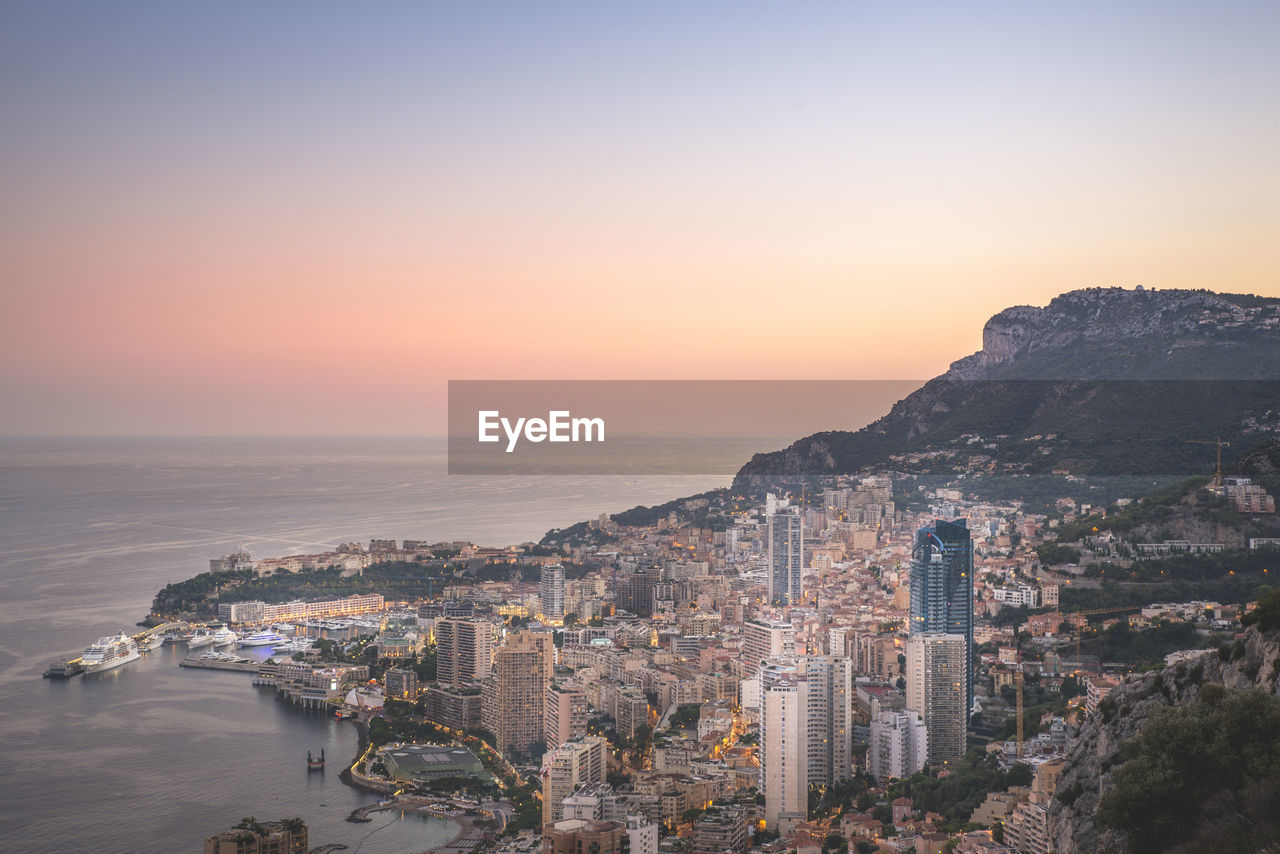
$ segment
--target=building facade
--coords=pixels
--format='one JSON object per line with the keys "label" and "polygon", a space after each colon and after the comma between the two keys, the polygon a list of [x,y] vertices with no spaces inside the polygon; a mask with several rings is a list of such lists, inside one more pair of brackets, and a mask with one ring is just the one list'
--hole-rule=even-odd
{"label": "building facade", "polygon": [[803,524],[799,509],[784,507],[767,516],[768,554],[768,594],[770,602],[776,605],[798,604],[803,598],[802,578],[804,554]]}
{"label": "building facade", "polygon": [[951,522],[938,519],[933,526],[920,529],[916,534],[910,567],[910,590],[909,635],[914,636],[924,633],[943,633],[962,636],[965,642],[965,709],[973,708],[973,583],[973,541],[965,520],[959,519]]}
{"label": "building facade", "polygon": [[573,794],[577,786],[604,783],[607,771],[608,743],[605,738],[598,736],[586,736],[565,743],[543,755],[542,780],[543,823],[555,822],[564,818],[563,800]]}
{"label": "building facade", "polygon": [[882,711],[871,722],[867,757],[869,773],[882,782],[892,778],[905,778],[921,770],[928,760],[927,726],[918,711]]}
{"label": "building facade", "polygon": [[585,692],[580,685],[551,683],[547,688],[544,705],[544,739],[550,751],[568,741],[586,735],[589,716],[589,708]]}
{"label": "building facade", "polygon": [[928,759],[931,764],[944,765],[958,761],[965,753],[968,708],[966,704],[966,638],[961,635],[929,632],[909,637],[906,646],[907,672],[906,708],[919,713],[927,729]]}
{"label": "building facade", "polygon": [[490,673],[493,654],[492,638],[493,628],[488,622],[477,620],[442,618],[436,620],[434,629],[436,640],[437,664],[437,683],[441,685],[459,687],[487,679]]}
{"label": "building facade", "polygon": [[539,596],[540,615],[543,621],[557,624],[562,623],[565,615],[565,602],[566,590],[564,570],[563,566],[559,564],[549,564],[543,566],[540,571]]}
{"label": "building facade", "polygon": [[765,821],[772,828],[781,820],[803,821],[807,817],[808,791],[811,785],[827,786],[848,780],[851,775],[852,733],[851,661],[845,656],[794,656],[767,660],[759,673],[761,718],[760,787],[765,795]]}
{"label": "building facade", "polygon": [[551,636],[521,631],[510,637],[505,645],[495,651],[492,675],[485,685],[482,705],[484,727],[496,738],[498,750],[505,755],[525,755],[543,740],[543,718],[545,695],[552,653]]}

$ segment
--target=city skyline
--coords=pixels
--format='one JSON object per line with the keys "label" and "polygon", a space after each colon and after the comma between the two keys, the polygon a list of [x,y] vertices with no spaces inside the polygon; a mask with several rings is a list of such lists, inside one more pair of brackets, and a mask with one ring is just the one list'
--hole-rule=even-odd
{"label": "city skyline", "polygon": [[[566,3],[529,7],[386,4],[375,14],[322,4],[260,8],[130,2],[111,6],[16,3],[5,6],[0,90],[10,122],[0,148],[7,203],[0,232],[4,435],[441,435],[447,379],[924,379],[979,348],[982,323],[999,310],[1087,286],[1199,287],[1280,296],[1273,277],[1276,124],[1271,106],[1280,75],[1269,38],[1279,13],[1268,5],[1162,4],[881,8],[710,4],[613,9]],[[946,304],[949,320],[907,349],[900,340],[924,307]]]}

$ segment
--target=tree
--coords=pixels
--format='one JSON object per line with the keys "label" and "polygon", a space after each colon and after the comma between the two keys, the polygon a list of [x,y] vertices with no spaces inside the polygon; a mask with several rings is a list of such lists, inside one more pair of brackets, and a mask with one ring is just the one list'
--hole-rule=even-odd
{"label": "tree", "polygon": [[1241,617],[1241,623],[1246,627],[1256,625],[1261,632],[1268,632],[1280,627],[1280,588],[1259,599],[1257,608]]}
{"label": "tree", "polygon": [[1181,844],[1187,850],[1271,850],[1280,840],[1280,757],[1280,700],[1262,691],[1228,692],[1221,685],[1205,684],[1196,702],[1161,709],[1149,718],[1139,734],[1121,749],[1124,762],[1113,776],[1111,787],[1100,800],[1096,822],[1126,834],[1131,854],[1162,852]]}

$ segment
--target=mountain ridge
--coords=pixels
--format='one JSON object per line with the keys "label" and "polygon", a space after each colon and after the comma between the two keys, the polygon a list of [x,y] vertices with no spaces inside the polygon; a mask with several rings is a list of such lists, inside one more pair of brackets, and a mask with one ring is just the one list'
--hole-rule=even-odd
{"label": "mountain ridge", "polygon": [[[1280,300],[1245,294],[1223,294],[1205,290],[1164,290],[1091,288],[1061,294],[1044,307],[1014,306],[995,314],[984,326],[982,350],[953,362],[947,371],[894,405],[886,415],[858,431],[828,431],[808,436],[777,452],[756,454],[739,472],[734,487],[744,488],[802,475],[848,474],[890,463],[895,456],[941,448],[968,435],[1006,440],[991,456],[1009,472],[1090,471],[1087,459],[1100,461],[1093,474],[1156,470],[1167,456],[1170,473],[1189,471],[1194,455],[1186,448],[1169,449],[1172,439],[1259,436],[1280,431]],[[1015,445],[1032,441],[1056,441],[1056,446],[1029,454]]]}

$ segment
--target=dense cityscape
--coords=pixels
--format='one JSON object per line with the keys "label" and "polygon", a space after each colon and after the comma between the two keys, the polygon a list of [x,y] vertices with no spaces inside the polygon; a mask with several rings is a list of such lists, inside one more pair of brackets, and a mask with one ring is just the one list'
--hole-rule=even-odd
{"label": "dense cityscape", "polygon": [[[170,641],[192,641],[211,629],[190,628],[216,611],[217,629],[245,646],[270,646],[270,658],[193,651],[183,665],[252,673],[254,684],[271,686],[300,711],[346,718],[361,729],[361,755],[336,758],[347,782],[388,796],[375,809],[417,809],[453,819],[460,829],[449,850],[719,854],[727,851],[1048,853],[1054,849],[1050,810],[1082,725],[1114,715],[1118,687],[1168,665],[1199,670],[1239,644],[1257,600],[1104,603],[1107,571],[1180,558],[1212,560],[1224,545],[1176,540],[1132,542],[1096,531],[1161,496],[1091,505],[1065,495],[1041,511],[891,474],[838,478],[758,502],[726,490],[677,502],[675,509],[644,524],[621,524],[607,513],[541,543],[478,548],[471,543],[376,539],[329,552],[256,559],[244,551],[214,559],[188,612],[162,612],[173,585],[157,597],[156,630],[168,629]],[[1246,477],[1200,478],[1175,489],[1182,496],[1257,516],[1274,516],[1273,496]],[[282,600],[326,577],[382,585],[383,593],[266,602],[252,597],[256,589]],[[289,836],[282,826],[258,835],[262,848],[220,848],[250,838],[243,827],[206,841],[206,852],[268,850],[266,840]],[[401,600],[385,576],[447,581],[429,594]],[[1266,556],[1278,541],[1251,537],[1247,551]]]}

